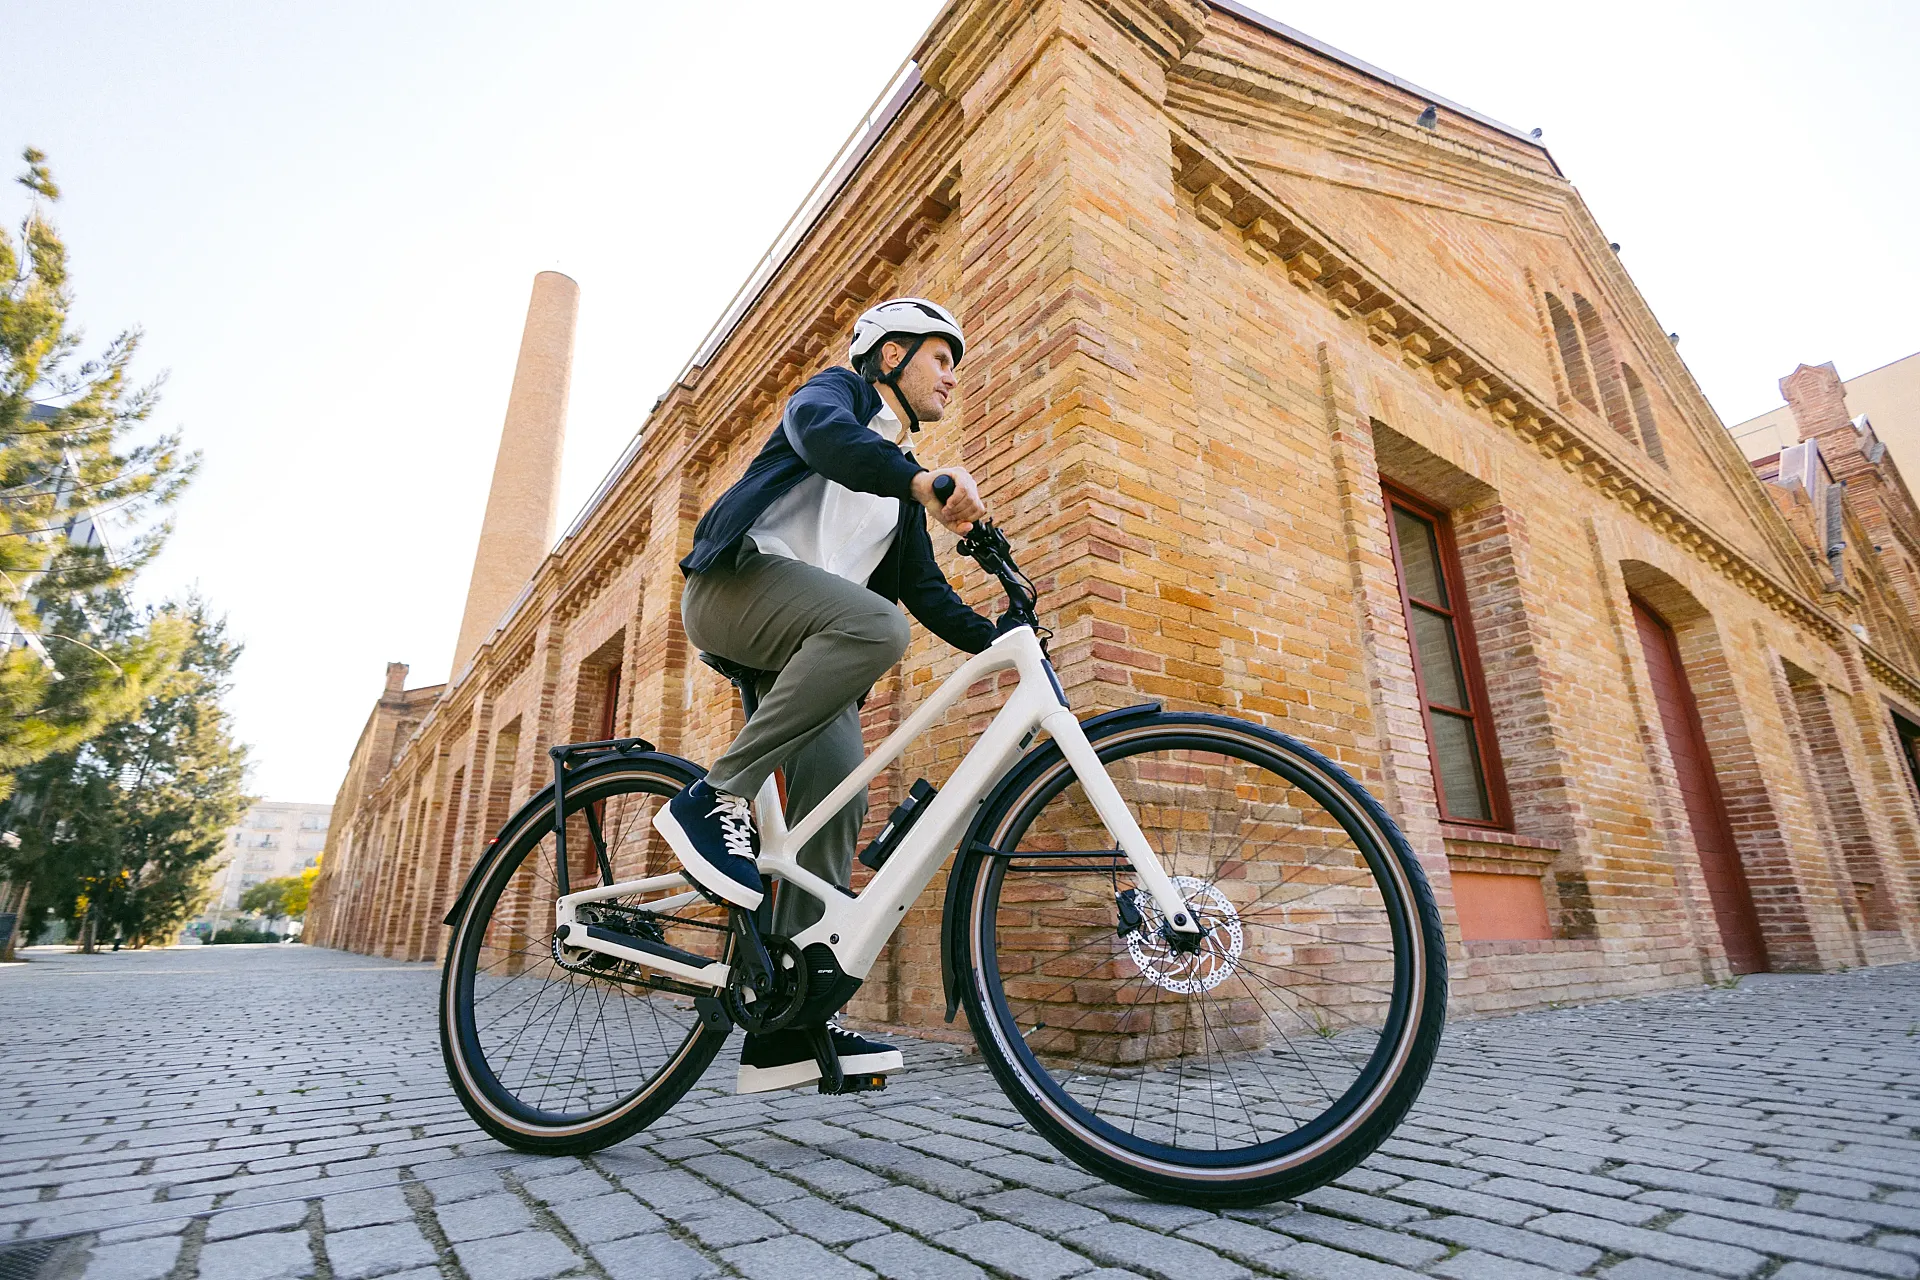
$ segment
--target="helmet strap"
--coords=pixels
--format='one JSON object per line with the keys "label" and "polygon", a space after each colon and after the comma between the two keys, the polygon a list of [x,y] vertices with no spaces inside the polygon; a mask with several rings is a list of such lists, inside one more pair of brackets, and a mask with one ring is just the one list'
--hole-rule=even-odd
{"label": "helmet strap", "polygon": [[904,355],[891,372],[882,373],[874,380],[892,389],[906,417],[909,433],[917,433],[921,427],[916,413],[899,385],[899,377],[915,357],[928,335],[916,335],[907,346]]}

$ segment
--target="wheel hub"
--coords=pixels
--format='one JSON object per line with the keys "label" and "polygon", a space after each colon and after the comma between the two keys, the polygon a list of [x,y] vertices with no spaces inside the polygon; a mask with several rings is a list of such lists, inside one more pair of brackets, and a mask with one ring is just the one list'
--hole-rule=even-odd
{"label": "wheel hub", "polygon": [[1173,876],[1172,882],[1203,929],[1199,946],[1191,950],[1178,949],[1169,941],[1171,929],[1151,897],[1142,891],[1134,897],[1143,922],[1126,936],[1129,953],[1144,977],[1162,989],[1179,994],[1195,994],[1211,990],[1237,973],[1244,944],[1243,932],[1238,914],[1229,899],[1215,886],[1192,876]]}

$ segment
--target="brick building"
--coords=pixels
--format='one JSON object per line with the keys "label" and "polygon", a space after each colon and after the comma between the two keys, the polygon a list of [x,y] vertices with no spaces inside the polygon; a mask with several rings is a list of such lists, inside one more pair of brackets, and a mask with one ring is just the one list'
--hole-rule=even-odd
{"label": "brick building", "polygon": [[[1920,353],[1914,353],[1841,382],[1849,410],[1856,416],[1865,416],[1874,426],[1877,439],[1887,446],[1897,464],[1920,475]],[[1799,441],[1799,425],[1792,405],[1784,404],[1728,429],[1750,460],[1763,458]]]}
{"label": "brick building", "polygon": [[[1256,718],[1321,746],[1382,795],[1424,861],[1454,942],[1455,1001],[1478,1012],[1690,984],[1760,967],[1820,969],[1911,958],[1920,939],[1920,824],[1898,724],[1920,724],[1913,578],[1882,556],[1918,527],[1897,476],[1877,459],[1879,506],[1838,489],[1847,550],[1830,557],[1824,488],[1755,471],[1720,424],[1574,189],[1536,139],[1430,95],[1226,0],[1058,0],[1036,7],[953,0],[923,39],[907,72],[562,538],[540,543],[503,616],[489,612],[448,687],[406,691],[394,671],[354,755],[307,936],[331,945],[424,960],[442,947],[441,914],[493,829],[544,779],[548,744],[616,731],[710,760],[738,725],[731,689],[694,660],[678,623],[679,571],[695,519],[756,452],[793,387],[840,355],[857,311],[891,293],[948,301],[971,336],[957,411],[921,435],[921,458],[968,465],[1041,583],[1062,679],[1082,714],[1151,699]],[[927,1029],[939,1022],[937,894],[927,895],[876,969],[854,1011]],[[920,632],[866,707],[874,740],[960,658]],[[942,779],[993,696],[979,690],[965,710],[876,784],[876,816],[917,776]],[[1823,467],[1853,475],[1830,386],[1804,371],[1788,381]],[[991,606],[983,575],[953,559],[963,594]],[[522,377],[565,364],[537,343],[522,351]]]}

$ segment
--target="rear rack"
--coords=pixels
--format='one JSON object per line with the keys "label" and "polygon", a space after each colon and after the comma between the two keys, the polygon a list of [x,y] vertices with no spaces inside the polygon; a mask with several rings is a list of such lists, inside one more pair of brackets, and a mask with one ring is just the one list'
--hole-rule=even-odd
{"label": "rear rack", "polygon": [[[634,737],[555,745],[548,750],[554,769],[554,835],[556,843],[555,881],[561,897],[570,893],[569,868],[566,847],[566,814],[564,803],[569,770],[604,758],[653,752],[657,748],[645,738]],[[599,815],[591,804],[584,812],[604,884],[613,882],[613,877],[599,825]]]}

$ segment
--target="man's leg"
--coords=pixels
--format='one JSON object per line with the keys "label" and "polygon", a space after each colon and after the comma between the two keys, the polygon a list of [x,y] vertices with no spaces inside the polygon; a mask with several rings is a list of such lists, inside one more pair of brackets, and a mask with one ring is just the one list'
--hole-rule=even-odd
{"label": "man's leg", "polygon": [[[786,762],[788,825],[799,824],[864,758],[859,708],[850,704]],[[766,1036],[747,1036],[735,1088],[743,1094],[808,1084],[819,1078],[811,1044],[800,1026]],[[833,884],[848,886],[855,847],[868,805],[864,788],[812,837],[796,856],[803,867]],[[904,1055],[893,1046],[828,1023],[828,1032],[844,1072],[850,1077],[882,1076],[903,1069]],[[822,911],[817,901],[790,883],[780,889],[772,932],[790,938],[818,920]]]}
{"label": "man's leg", "polygon": [[[785,763],[787,820],[790,828],[798,824],[861,763],[865,755],[858,705],[850,704]],[[865,789],[833,816],[797,854],[801,866],[837,886],[848,887],[855,847],[868,807]],[[792,937],[821,917],[819,903],[792,885],[781,888],[773,926],[775,934]]]}
{"label": "man's leg", "polygon": [[742,549],[730,563],[691,577],[682,597],[682,618],[689,638],[702,649],[751,667],[779,672],[745,728],[707,774],[661,808],[653,823],[671,846],[685,874],[705,892],[748,910],[762,903],[765,890],[754,860],[757,839],[748,804],[771,774],[852,704],[905,651],[909,629],[901,611],[861,585],[790,559]]}
{"label": "man's leg", "polygon": [[683,621],[689,638],[702,649],[750,666],[779,673],[746,727],[711,768],[707,782],[717,790],[752,798],[766,778],[858,699],[905,651],[910,632],[903,612],[865,587],[801,562],[744,550],[731,570],[714,569],[690,579],[683,601]]}

